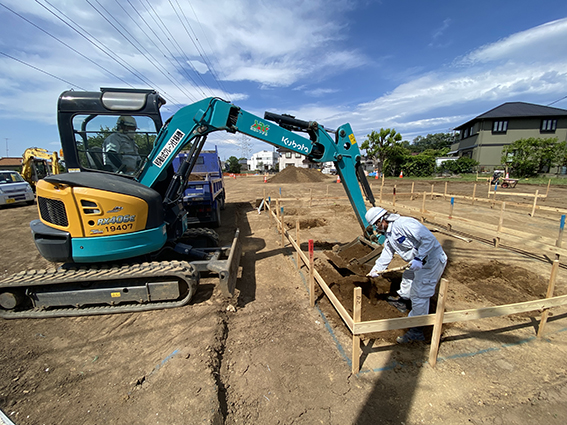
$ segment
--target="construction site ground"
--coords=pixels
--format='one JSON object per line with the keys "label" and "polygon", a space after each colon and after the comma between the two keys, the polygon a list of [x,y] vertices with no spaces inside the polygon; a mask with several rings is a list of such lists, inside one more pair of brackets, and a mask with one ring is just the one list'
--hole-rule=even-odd
{"label": "construction site ground", "polygon": [[[216,278],[204,277],[194,301],[187,307],[140,313],[71,318],[0,321],[0,408],[14,424],[378,424],[567,424],[567,308],[553,309],[542,338],[537,338],[540,311],[444,325],[436,368],[428,364],[429,342],[400,346],[394,341],[402,330],[364,336],[360,373],[351,374],[352,335],[319,289],[315,308],[309,308],[307,267],[298,264],[290,243],[281,244],[282,239],[266,212],[258,212],[258,200],[265,192],[275,206],[276,198],[283,198],[284,220],[293,236],[299,221],[301,246],[306,252],[308,239],[314,240],[317,269],[350,312],[354,285],[363,286],[363,320],[404,316],[384,301],[399,283],[400,274],[369,280],[333,267],[325,252],[362,234],[342,186],[334,178],[311,179],[281,172],[265,184],[263,176],[227,178],[227,202],[219,232],[223,244],[229,244],[237,227],[242,231],[243,250],[237,297],[225,300],[215,286]],[[545,298],[553,256],[518,245],[503,250],[475,239],[469,242],[444,233],[435,233],[450,258],[444,276],[448,281],[447,311],[477,308]],[[39,256],[31,237],[28,223],[38,215],[36,205],[0,209],[1,277],[24,270],[54,266]],[[506,208],[505,226],[557,239],[560,214],[538,210],[533,218],[529,208]],[[500,208],[487,203],[456,199],[453,214],[483,223],[498,224]],[[398,193],[410,192],[411,179],[386,179],[383,196],[391,203],[394,184]],[[567,208],[567,189],[551,188],[547,198],[537,204]],[[444,192],[444,181],[415,181],[414,192]],[[427,211],[448,214],[449,199],[427,197]],[[455,180],[448,184],[449,194],[471,195],[474,183]],[[555,295],[567,294],[566,269],[560,267]],[[396,202],[419,209],[422,204],[422,195],[413,200],[400,196]],[[520,184],[509,191],[534,193],[537,188]],[[478,182],[477,197],[487,197],[487,183]],[[533,198],[509,197],[513,202],[533,203]],[[370,181],[377,196],[382,182]]]}

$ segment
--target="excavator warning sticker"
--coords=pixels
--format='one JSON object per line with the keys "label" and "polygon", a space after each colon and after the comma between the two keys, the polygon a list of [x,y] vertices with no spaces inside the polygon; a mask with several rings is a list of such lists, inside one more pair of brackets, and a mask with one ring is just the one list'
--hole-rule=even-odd
{"label": "excavator warning sticker", "polygon": [[177,129],[153,161],[153,164],[160,168],[165,164],[185,135],[183,132]]}
{"label": "excavator warning sticker", "polygon": [[121,293],[119,292],[111,292],[111,296],[112,298],[116,298],[121,297]]}
{"label": "excavator warning sticker", "polygon": [[352,145],[356,144],[356,140],[354,135],[352,134],[350,134],[349,137],[350,141]]}

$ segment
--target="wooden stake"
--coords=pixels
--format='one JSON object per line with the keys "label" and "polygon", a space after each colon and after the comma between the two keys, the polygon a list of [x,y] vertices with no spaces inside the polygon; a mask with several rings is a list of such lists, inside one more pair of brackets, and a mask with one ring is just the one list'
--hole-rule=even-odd
{"label": "wooden stake", "polygon": [[[559,254],[556,254],[556,258],[553,263],[549,283],[546,298],[552,298],[554,293],[555,283],[558,271],[559,265]],[[543,312],[537,334],[537,337],[540,338],[544,334],[544,330],[549,314],[549,309],[545,309]]]}
{"label": "wooden stake", "polygon": [[269,197],[268,200],[268,206],[269,224],[269,229],[271,229],[272,225],[272,221],[273,217],[272,216],[271,201],[271,197]]}
{"label": "wooden stake", "polygon": [[475,183],[474,185],[472,199],[472,205],[474,205],[476,192],[477,184]]}
{"label": "wooden stake", "polygon": [[431,187],[431,200],[435,199],[434,198],[434,184],[432,184]]}
{"label": "wooden stake", "polygon": [[382,186],[380,188],[379,202],[380,206],[382,203],[383,187],[383,183]]}
{"label": "wooden stake", "polygon": [[396,185],[394,185],[393,192],[393,207],[395,207],[396,203]]}
{"label": "wooden stake", "polygon": [[265,212],[267,207],[266,206],[266,191],[267,190],[263,189],[263,211]]}
{"label": "wooden stake", "polygon": [[551,179],[549,179],[548,183],[545,197],[547,198],[550,188]]}
{"label": "wooden stake", "polygon": [[413,202],[414,196],[414,186],[415,182],[412,182],[411,192],[411,196],[410,198]]}
{"label": "wooden stake", "polygon": [[314,272],[314,244],[311,238],[308,243],[309,257],[309,286],[310,304],[311,308],[315,306],[315,295],[314,291],[315,287]]}
{"label": "wooden stake", "polygon": [[502,231],[503,219],[504,212],[506,203],[504,202],[502,202],[500,215],[499,220],[498,228],[497,229],[497,233],[499,233]]}
{"label": "wooden stake", "polygon": [[452,219],[454,204],[454,197],[451,197],[450,208],[449,217],[447,218]]}
{"label": "wooden stake", "polygon": [[539,191],[540,190],[536,190],[534,198],[534,200],[531,214],[530,214],[532,218],[534,217],[535,213],[536,207]]}
{"label": "wooden stake", "polygon": [[[297,218],[296,221],[296,243],[298,247],[301,247],[300,236],[300,225],[299,218]],[[300,251],[296,250],[296,254],[295,256],[298,269],[301,267],[300,261],[300,257],[299,252]]]}
{"label": "wooden stake", "polygon": [[281,221],[281,246],[284,247],[285,245],[285,237],[284,218],[284,207],[281,207],[281,217],[280,215]]}
{"label": "wooden stake", "polygon": [[438,296],[437,306],[430,350],[429,361],[430,366],[434,368],[436,365],[441,334],[442,334],[442,327],[444,316],[448,283],[447,279],[442,278],[441,281]]}
{"label": "wooden stake", "polygon": [[[352,373],[355,374],[360,371],[360,359],[361,355],[360,336],[353,334],[352,361]],[[362,295],[362,289],[359,287],[355,287],[353,297],[353,322],[356,323],[361,321]]]}
{"label": "wooden stake", "polygon": [[281,226],[282,232],[282,249],[285,245],[285,230],[284,219],[284,215],[283,206],[282,208],[282,213],[281,218],[282,222]]}
{"label": "wooden stake", "polygon": [[426,212],[425,206],[426,198],[427,193],[424,190],[423,194],[423,198],[422,203],[421,212],[424,213]]}

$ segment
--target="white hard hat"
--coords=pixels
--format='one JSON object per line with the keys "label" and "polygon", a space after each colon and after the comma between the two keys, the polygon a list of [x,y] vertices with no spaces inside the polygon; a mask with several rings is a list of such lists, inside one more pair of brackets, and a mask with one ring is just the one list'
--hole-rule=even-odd
{"label": "white hard hat", "polygon": [[378,207],[372,207],[366,212],[365,217],[367,221],[370,225],[374,225],[378,220],[385,216],[388,212],[388,211],[382,208]]}

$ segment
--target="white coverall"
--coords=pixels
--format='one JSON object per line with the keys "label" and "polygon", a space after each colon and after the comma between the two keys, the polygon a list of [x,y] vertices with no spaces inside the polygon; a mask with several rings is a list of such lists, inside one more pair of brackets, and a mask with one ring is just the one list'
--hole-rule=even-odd
{"label": "white coverall", "polygon": [[[113,171],[120,171],[131,174],[135,171],[138,163],[141,159],[138,152],[138,148],[133,138],[127,134],[119,132],[115,132],[105,139],[103,147],[103,160],[105,165],[111,166]],[[115,152],[122,162],[122,167],[120,168],[112,162],[107,154],[109,152]]]}
{"label": "white coverall", "polygon": [[434,295],[436,286],[444,271],[447,261],[447,257],[440,244],[432,233],[416,219],[409,217],[400,217],[388,223],[388,228],[385,234],[386,239],[382,253],[376,261],[372,271],[380,272],[386,269],[392,260],[395,252],[406,262],[410,262],[416,257],[422,260],[424,268],[414,271],[406,270],[403,275],[401,287],[398,293],[401,297],[410,299],[412,303],[412,308],[408,316],[429,315],[429,305],[430,297]]}

